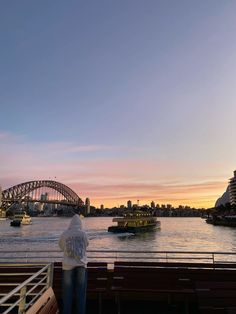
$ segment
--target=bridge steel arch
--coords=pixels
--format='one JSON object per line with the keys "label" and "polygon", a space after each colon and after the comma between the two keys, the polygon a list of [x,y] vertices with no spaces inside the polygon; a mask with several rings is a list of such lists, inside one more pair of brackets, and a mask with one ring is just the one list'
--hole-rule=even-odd
{"label": "bridge steel arch", "polygon": [[25,196],[34,190],[39,189],[37,188],[45,187],[50,188],[55,190],[64,196],[66,200],[69,204],[74,205],[80,206],[83,205],[83,202],[79,196],[71,189],[67,186],[59,182],[50,180],[38,180],[34,181],[30,181],[19,184],[2,191],[2,201],[21,201],[24,197]]}

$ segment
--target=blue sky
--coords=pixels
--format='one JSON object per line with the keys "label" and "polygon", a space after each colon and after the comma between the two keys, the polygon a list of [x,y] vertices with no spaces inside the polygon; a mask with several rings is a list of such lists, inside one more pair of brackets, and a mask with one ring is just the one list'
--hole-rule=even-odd
{"label": "blue sky", "polygon": [[[215,200],[224,190],[235,166],[236,149],[234,145],[236,130],[235,118],[236,112],[235,100],[236,96],[236,43],[234,39],[236,28],[235,11],[236,1],[174,1],[144,0],[108,1],[34,1],[14,0],[0,2],[0,119],[0,184],[5,187],[35,178],[57,177],[60,181],[73,187],[81,197],[89,196],[94,203],[117,204],[129,198],[136,200],[179,203],[212,206]],[[197,188],[195,194],[189,191],[193,185]]]}

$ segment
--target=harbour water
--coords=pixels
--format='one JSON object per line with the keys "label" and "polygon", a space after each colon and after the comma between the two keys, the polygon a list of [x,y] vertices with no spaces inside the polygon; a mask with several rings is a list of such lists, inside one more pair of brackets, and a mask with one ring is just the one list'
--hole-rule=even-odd
{"label": "harbour water", "polygon": [[[161,222],[161,229],[153,232],[144,233],[135,235],[131,234],[113,234],[107,232],[108,226],[113,225],[111,217],[93,217],[82,219],[84,228],[87,231],[90,243],[89,250],[138,250],[157,251],[161,250],[166,251],[203,251],[236,252],[236,228],[208,225],[202,218],[158,218]],[[0,221],[0,252],[6,250],[36,250],[58,250],[58,240],[61,233],[67,228],[71,218],[51,217],[32,217],[33,224],[19,227],[10,227],[10,220]]]}

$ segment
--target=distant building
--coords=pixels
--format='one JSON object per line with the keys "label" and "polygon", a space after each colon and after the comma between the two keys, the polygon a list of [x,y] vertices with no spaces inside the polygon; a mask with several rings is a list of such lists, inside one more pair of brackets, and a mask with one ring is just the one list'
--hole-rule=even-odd
{"label": "distant building", "polygon": [[1,210],[2,200],[2,189],[0,185],[0,208]]}
{"label": "distant building", "polygon": [[101,204],[100,209],[103,210],[104,210],[104,206],[105,205]]}
{"label": "distant building", "polygon": [[0,217],[5,217],[6,213],[2,208],[1,210],[2,200],[2,189],[0,185]]}
{"label": "distant building", "polygon": [[86,215],[90,214],[90,199],[88,198],[86,198],[85,203],[85,213]]}
{"label": "distant building", "polygon": [[34,204],[34,210],[42,212],[44,207],[44,204],[42,203],[37,203],[39,202],[35,203]]}
{"label": "distant building", "polygon": [[151,208],[155,208],[155,202],[153,200],[150,205],[151,205]]}
{"label": "distant building", "polygon": [[127,203],[127,208],[130,209],[132,208],[132,204],[131,200],[128,200]]}
{"label": "distant building", "polygon": [[230,204],[232,205],[236,205],[236,169],[234,172],[234,177],[232,177],[229,181],[229,192]]}
{"label": "distant building", "polygon": [[48,203],[44,204],[43,205],[43,210],[45,215],[50,215],[48,216],[52,215],[52,204],[46,204]]}
{"label": "distant building", "polygon": [[47,192],[45,194],[41,194],[40,200],[43,201],[47,201],[49,198],[49,196]]}

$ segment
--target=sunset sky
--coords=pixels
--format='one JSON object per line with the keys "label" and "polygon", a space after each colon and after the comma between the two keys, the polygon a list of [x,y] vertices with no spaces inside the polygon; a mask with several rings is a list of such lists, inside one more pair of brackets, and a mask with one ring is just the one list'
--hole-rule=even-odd
{"label": "sunset sky", "polygon": [[219,196],[225,191],[228,181],[236,167],[236,39],[236,0],[192,0],[87,0],[12,0],[0,1],[0,184],[4,189],[21,182],[38,179],[52,179],[63,183],[74,189],[83,200],[89,196],[93,205],[118,206],[126,203],[128,199],[141,204],[149,203],[153,200],[158,204],[187,205],[201,207],[212,207]]}

